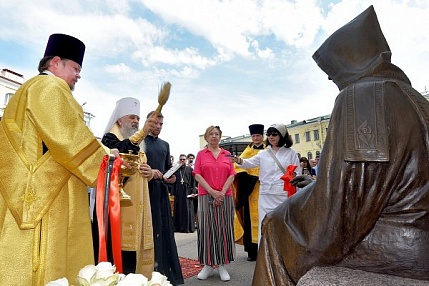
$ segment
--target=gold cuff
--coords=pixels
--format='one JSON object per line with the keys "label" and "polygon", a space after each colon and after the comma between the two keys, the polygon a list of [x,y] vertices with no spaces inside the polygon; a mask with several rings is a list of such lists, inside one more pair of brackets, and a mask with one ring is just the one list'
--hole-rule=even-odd
{"label": "gold cuff", "polygon": [[145,131],[144,133],[143,127],[142,129],[138,131],[129,137],[130,142],[135,145],[139,145],[144,139],[146,136]]}

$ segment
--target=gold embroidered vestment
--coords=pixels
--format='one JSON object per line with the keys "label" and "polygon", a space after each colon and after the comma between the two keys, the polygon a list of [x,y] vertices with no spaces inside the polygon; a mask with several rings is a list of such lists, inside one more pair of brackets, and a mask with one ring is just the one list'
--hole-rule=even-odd
{"label": "gold embroidered vestment", "polygon": [[[65,277],[73,284],[80,269],[86,265],[94,263],[87,186],[94,186],[100,164],[106,151],[84,124],[82,108],[74,98],[67,83],[56,76],[40,75],[25,82],[11,99],[0,122],[0,194],[0,274],[1,285],[44,285],[50,281]],[[43,154],[43,143],[47,146],[48,151]]]}

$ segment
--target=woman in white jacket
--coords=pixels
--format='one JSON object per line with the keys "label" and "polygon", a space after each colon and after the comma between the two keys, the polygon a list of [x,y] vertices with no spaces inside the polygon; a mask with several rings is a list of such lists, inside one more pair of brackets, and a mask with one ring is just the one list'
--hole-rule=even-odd
{"label": "woman in white jacket", "polygon": [[[239,157],[233,157],[232,161],[238,164],[239,167],[246,169],[260,167],[259,175],[260,185],[258,205],[258,210],[259,226],[262,226],[262,221],[266,214],[274,209],[288,198],[288,192],[284,191],[284,182],[281,178],[289,165],[293,165],[297,166],[295,173],[302,174],[299,158],[296,152],[290,148],[294,143],[284,124],[277,123],[270,126],[267,130],[267,148],[261,151],[256,155],[248,159],[243,159]],[[261,231],[259,228],[258,235],[258,246],[261,238]]]}

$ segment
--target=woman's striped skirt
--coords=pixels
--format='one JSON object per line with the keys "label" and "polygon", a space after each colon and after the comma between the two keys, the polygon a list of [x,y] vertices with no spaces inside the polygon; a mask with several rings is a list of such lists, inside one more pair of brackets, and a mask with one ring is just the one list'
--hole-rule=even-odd
{"label": "woman's striped skirt", "polygon": [[223,203],[219,206],[214,206],[214,201],[210,201],[211,195],[204,195],[202,196],[198,196],[198,222],[199,226],[197,231],[198,235],[198,256],[200,264],[211,265],[220,265],[227,264],[234,260],[235,252],[234,231],[233,227],[234,217],[234,202],[232,196],[225,196]]}

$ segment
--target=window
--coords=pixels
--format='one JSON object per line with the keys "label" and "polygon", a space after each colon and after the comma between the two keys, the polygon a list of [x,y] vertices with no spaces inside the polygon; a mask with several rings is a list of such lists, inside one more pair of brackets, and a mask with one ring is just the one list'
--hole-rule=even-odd
{"label": "window", "polygon": [[295,143],[300,143],[300,139],[299,134],[295,134],[295,141],[294,139]]}
{"label": "window", "polygon": [[319,130],[314,130],[313,132],[314,136],[314,140],[317,141],[315,140],[319,140]]}
{"label": "window", "polygon": [[308,131],[305,133],[306,139],[307,142],[311,141],[310,131]]}
{"label": "window", "polygon": [[10,99],[14,94],[12,93],[6,93],[5,96],[4,105],[7,105]]}
{"label": "window", "polygon": [[312,152],[308,152],[307,154],[307,158],[308,160],[312,159]]}

